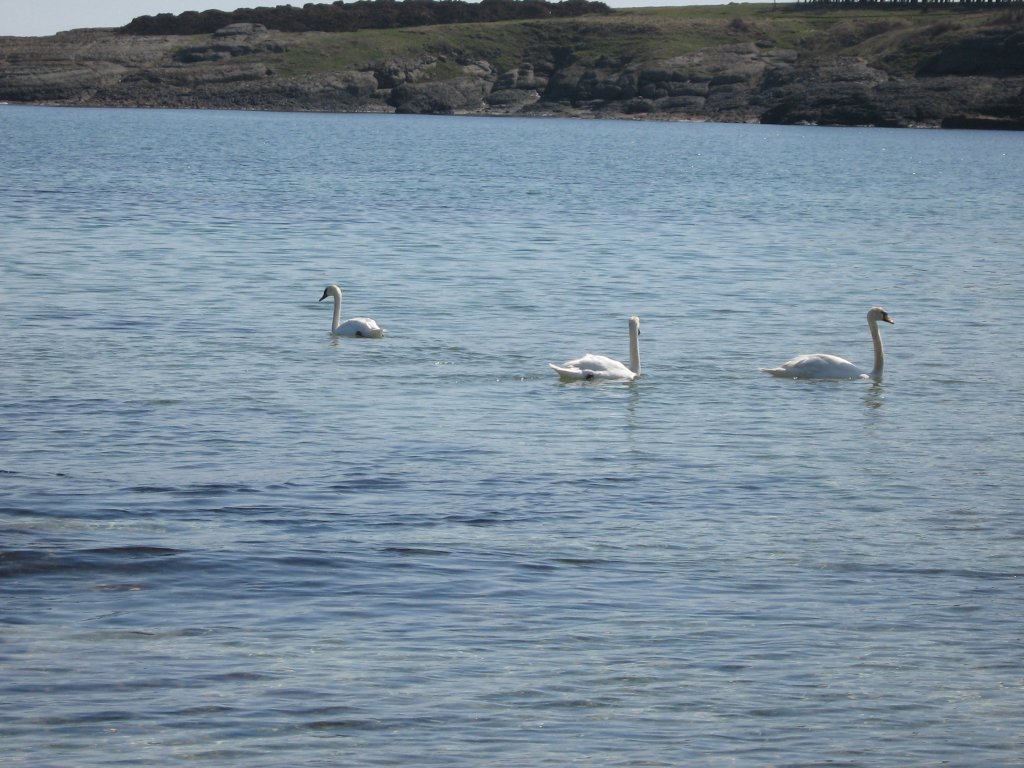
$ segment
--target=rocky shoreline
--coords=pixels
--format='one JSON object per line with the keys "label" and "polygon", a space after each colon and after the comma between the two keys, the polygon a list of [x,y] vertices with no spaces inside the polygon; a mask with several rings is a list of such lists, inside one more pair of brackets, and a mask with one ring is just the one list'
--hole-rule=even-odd
{"label": "rocky shoreline", "polygon": [[[732,23],[736,40],[711,40],[708,45],[662,58],[640,57],[611,44],[603,53],[599,44],[573,47],[559,39],[513,52],[514,66],[501,65],[509,51],[491,59],[468,47],[430,45],[395,56],[369,51],[362,62],[298,67],[292,58],[334,43],[332,33],[282,33],[254,24],[235,24],[207,36],[132,36],[105,29],[76,30],[47,38],[0,38],[0,101],[35,104],[304,111],[488,115],[531,115],[796,124],[1024,129],[1024,33],[1020,24],[993,17],[992,23],[955,25],[938,20],[936,28],[892,22],[864,21],[865,29],[843,22],[851,42],[806,41],[795,45],[774,38],[772,25],[757,20]],[[578,21],[574,27],[577,40],[586,27]],[[551,37],[550,29],[536,23],[537,29]]]}

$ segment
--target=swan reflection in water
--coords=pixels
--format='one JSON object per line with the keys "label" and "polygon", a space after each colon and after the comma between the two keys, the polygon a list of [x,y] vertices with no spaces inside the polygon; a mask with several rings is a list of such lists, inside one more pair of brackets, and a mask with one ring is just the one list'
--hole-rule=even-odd
{"label": "swan reflection in water", "polygon": [[874,381],[864,394],[863,399],[866,407],[870,410],[876,410],[881,408],[884,403],[884,385],[878,381]]}

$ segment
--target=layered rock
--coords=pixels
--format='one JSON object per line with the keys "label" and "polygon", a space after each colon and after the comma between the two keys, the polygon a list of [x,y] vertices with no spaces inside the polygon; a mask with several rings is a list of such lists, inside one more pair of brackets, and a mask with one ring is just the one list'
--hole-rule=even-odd
{"label": "layered rock", "polygon": [[[1024,126],[1024,35],[1011,26],[969,31],[938,45],[923,33],[907,36],[907,57],[917,62],[910,73],[886,60],[847,53],[849,41],[837,46],[840,52],[780,46],[769,39],[711,46],[663,60],[645,61],[629,55],[587,57],[564,45],[539,46],[525,53],[517,66],[501,69],[477,54],[456,50],[419,53],[336,68],[308,64],[304,72],[287,57],[291,47],[306,42],[302,34],[282,34],[253,23],[226,27],[211,35],[187,37],[143,37],[122,35],[110,30],[81,30],[46,38],[0,38],[0,101],[82,105],[153,106],[445,114],[544,114],[661,119],[900,126],[952,126],[1018,128]],[[833,35],[850,34],[855,44],[867,32],[839,27]]]}

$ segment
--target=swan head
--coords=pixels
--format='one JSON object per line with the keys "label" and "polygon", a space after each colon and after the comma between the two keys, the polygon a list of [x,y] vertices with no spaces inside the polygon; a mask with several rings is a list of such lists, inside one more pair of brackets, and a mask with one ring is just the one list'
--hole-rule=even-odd
{"label": "swan head", "polygon": [[336,284],[331,284],[326,287],[321,297],[318,301],[322,301],[330,296],[333,296],[339,298],[341,297],[341,290]]}
{"label": "swan head", "polygon": [[631,332],[635,331],[639,335],[640,322],[640,318],[634,315],[629,318],[629,327]]}
{"label": "swan head", "polygon": [[876,306],[868,310],[867,318],[869,323],[876,323],[880,321],[885,322],[890,324],[894,324],[894,322],[886,311],[882,307]]}

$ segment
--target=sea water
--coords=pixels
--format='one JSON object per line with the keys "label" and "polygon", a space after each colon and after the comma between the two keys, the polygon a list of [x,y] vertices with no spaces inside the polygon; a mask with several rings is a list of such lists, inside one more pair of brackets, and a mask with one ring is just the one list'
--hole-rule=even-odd
{"label": "sea water", "polygon": [[[1024,354],[1024,134],[604,121],[37,108],[0,106],[0,736],[4,765],[501,766],[1019,765],[1024,756]],[[880,383],[777,380],[758,371],[804,352],[831,352],[870,367],[873,353],[864,314],[874,304],[887,308],[885,373]],[[628,361],[627,316],[640,315],[643,375],[633,383],[563,384],[547,366],[593,351]],[[329,282],[343,287],[342,317],[371,316],[388,330],[382,341],[331,337],[331,302],[317,302]]]}

